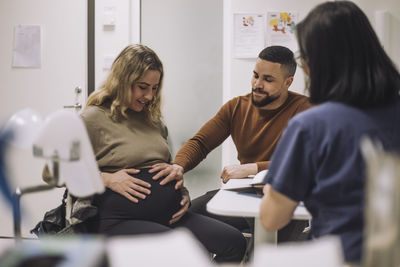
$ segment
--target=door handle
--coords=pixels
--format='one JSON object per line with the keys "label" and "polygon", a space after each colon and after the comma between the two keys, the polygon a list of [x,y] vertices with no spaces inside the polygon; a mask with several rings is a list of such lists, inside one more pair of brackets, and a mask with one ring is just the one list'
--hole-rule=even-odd
{"label": "door handle", "polygon": [[72,105],[64,105],[63,108],[72,108],[76,110],[77,111],[78,111],[82,108],[82,104],[81,104],[77,101],[79,101],[79,96],[82,92],[82,88],[80,86],[76,86],[74,90],[75,94],[75,100],[76,104]]}
{"label": "door handle", "polygon": [[78,103],[77,103],[73,105],[66,105],[62,107],[64,108],[73,108],[79,110],[82,108],[82,104]]}

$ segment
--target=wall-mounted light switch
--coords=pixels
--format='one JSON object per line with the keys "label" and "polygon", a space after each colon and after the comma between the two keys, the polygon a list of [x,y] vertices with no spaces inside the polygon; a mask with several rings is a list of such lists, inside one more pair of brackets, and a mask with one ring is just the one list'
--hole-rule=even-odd
{"label": "wall-mounted light switch", "polygon": [[103,17],[103,26],[106,27],[115,27],[116,23],[116,6],[106,6],[105,8],[104,6]]}

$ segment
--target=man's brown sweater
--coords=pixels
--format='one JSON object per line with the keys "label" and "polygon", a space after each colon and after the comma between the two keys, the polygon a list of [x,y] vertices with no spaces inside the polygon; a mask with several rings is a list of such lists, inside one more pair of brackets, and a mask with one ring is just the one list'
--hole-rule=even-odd
{"label": "man's brown sweater", "polygon": [[210,120],[198,131],[194,137],[188,140],[178,152],[175,158],[174,163],[183,167],[185,172],[189,171],[200,163],[207,155],[211,151],[222,143],[227,137],[231,136],[238,152],[238,159],[241,164],[252,163],[257,163],[258,171],[268,168],[268,162],[281,135],[288,122],[292,117],[311,106],[307,97],[293,92],[289,91],[288,96],[283,105],[276,109],[272,110],[268,110],[252,105],[251,94],[234,98],[222,106],[215,116]]}

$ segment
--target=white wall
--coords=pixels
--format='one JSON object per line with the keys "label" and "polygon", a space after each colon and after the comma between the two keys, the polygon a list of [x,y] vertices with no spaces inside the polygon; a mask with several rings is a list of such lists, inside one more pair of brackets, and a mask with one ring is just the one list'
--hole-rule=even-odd
{"label": "white wall", "polygon": [[[170,145],[174,157],[180,147],[199,130],[201,126],[215,114],[221,105],[222,99],[222,1],[210,0],[170,0],[166,1],[152,0],[144,0],[142,4],[142,43],[151,47],[157,52],[163,62],[165,71],[165,78],[163,91],[164,103],[163,108],[164,120],[169,129]],[[196,197],[208,190],[219,188],[220,182],[221,147],[208,154],[207,158],[197,167],[185,175],[185,184],[189,189],[192,197]]]}
{"label": "white wall", "polygon": [[[0,5],[0,34],[1,38],[0,47],[0,126],[15,112],[28,107],[36,110],[44,117],[66,105],[75,105],[75,97],[74,90],[76,86],[81,86],[84,90],[77,102],[84,102],[87,82],[87,3],[81,0],[39,0],[35,1],[15,0],[1,0]],[[32,24],[41,26],[41,66],[37,68],[16,68],[12,66],[14,39],[14,27],[18,24]],[[41,177],[42,170],[45,163],[44,159],[33,159],[31,148],[21,149],[10,147],[6,154],[6,158],[8,170],[7,175],[13,183],[13,187],[23,187],[44,184]],[[62,193],[56,190],[23,196],[21,201],[24,212],[24,223],[22,231],[25,236],[29,235],[29,231],[43,216],[44,212],[59,205]],[[11,212],[0,193],[0,236],[12,236],[13,232]]]}
{"label": "white wall", "polygon": [[[400,49],[399,51],[400,43],[400,1],[396,0],[383,0],[379,1],[365,0],[354,0],[355,3],[365,12],[379,37],[381,37],[384,30],[379,25],[379,16],[377,19],[377,14],[381,11],[387,11],[388,17],[387,42],[387,46],[384,47],[386,51],[390,57],[394,62],[399,69],[400,67]],[[383,41],[381,38],[381,42]]]}
{"label": "white wall", "polygon": [[[245,1],[239,0],[224,0],[224,15],[223,76],[223,103],[235,96],[246,94],[251,91],[250,81],[255,62],[255,59],[237,59],[232,57],[232,50],[233,30],[232,25],[234,13],[260,13],[266,15],[268,11],[295,11],[299,12],[299,20],[303,19],[314,6],[325,1],[319,0],[249,0]],[[380,10],[387,10],[390,15],[389,46],[385,48],[389,55],[396,64],[400,67],[400,52],[398,48],[400,47],[400,23],[400,1],[396,0],[383,0],[379,1],[365,0],[354,1],[367,15],[372,24],[375,25],[375,11]],[[238,163],[236,150],[230,138],[223,144],[222,153],[222,166],[234,163]],[[294,81],[289,90],[301,93],[304,93],[304,75],[298,67]]]}

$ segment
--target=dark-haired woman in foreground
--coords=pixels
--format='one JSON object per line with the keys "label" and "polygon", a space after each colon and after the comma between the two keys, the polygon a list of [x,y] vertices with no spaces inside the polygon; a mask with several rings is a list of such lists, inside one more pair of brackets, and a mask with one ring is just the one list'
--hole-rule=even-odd
{"label": "dark-haired woman in foreground", "polygon": [[282,136],[272,158],[268,173],[265,179],[266,183],[260,214],[263,225],[268,230],[280,229],[289,222],[298,203],[302,200],[312,216],[311,236],[316,238],[327,235],[336,235],[340,237],[346,262],[359,263],[362,258],[364,215],[364,201],[366,174],[366,166],[360,151],[360,139],[364,136],[380,141],[386,150],[400,152],[400,102],[399,98],[400,76],[394,65],[383,49],[365,14],[351,1],[335,1],[321,4],[314,8],[297,26],[297,35],[299,46],[301,64],[309,79],[308,87],[310,95],[310,101],[317,106],[306,111],[293,118]]}

